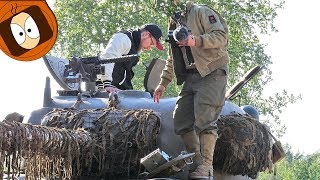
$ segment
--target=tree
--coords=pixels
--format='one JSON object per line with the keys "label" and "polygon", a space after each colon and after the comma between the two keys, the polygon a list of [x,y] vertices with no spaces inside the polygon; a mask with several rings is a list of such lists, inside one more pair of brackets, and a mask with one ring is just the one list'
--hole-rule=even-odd
{"label": "tree", "polygon": [[302,180],[300,179],[309,180],[320,179],[320,153],[318,152],[315,153],[310,155],[304,155],[300,153],[293,154],[293,153],[290,146],[286,144],[285,149],[287,156],[279,162],[276,165],[276,169],[275,173],[271,174],[266,172],[260,174],[259,177],[260,180],[271,180],[269,179],[278,180]]}
{"label": "tree", "polygon": [[[273,22],[277,14],[276,12],[283,7],[283,1],[273,5],[269,0],[244,0],[240,1],[236,0],[198,0],[199,4],[207,4],[218,11],[226,19],[231,36],[229,50],[231,62],[230,61],[229,86],[235,83],[243,74],[255,65],[264,65],[265,69],[244,88],[239,94],[242,99],[242,104],[250,104],[255,106],[261,114],[268,118],[263,121],[280,135],[284,133],[285,127],[279,119],[279,115],[288,104],[294,103],[302,97],[289,94],[285,90],[276,93],[272,96],[266,98],[262,97],[263,87],[272,80],[271,76],[273,72],[269,69],[269,65],[272,64],[271,57],[264,53],[264,49],[265,45],[261,43],[258,38],[259,34],[270,34],[277,31],[274,26]],[[146,23],[155,23],[160,25],[167,35],[167,28],[168,17],[172,15],[175,10],[171,0],[99,0],[57,0],[54,6],[54,12],[58,21],[59,31],[59,35],[56,44],[51,53],[61,57],[67,58],[73,55],[82,56],[88,56],[97,55],[107,43],[112,34],[122,29],[137,28]],[[149,63],[152,57],[157,57],[165,60],[168,57],[166,52],[158,52],[153,51],[142,53],[141,60],[135,68],[136,74],[134,81],[134,88],[140,90],[144,90],[142,84],[145,71],[144,67]],[[176,96],[180,88],[172,82],[166,92],[166,96]]]}

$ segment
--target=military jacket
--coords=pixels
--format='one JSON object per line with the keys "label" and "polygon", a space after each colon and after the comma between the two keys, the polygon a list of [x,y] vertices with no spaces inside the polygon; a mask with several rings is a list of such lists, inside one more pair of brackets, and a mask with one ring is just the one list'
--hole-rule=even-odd
{"label": "military jacket", "polygon": [[[188,27],[195,39],[196,46],[190,47],[193,55],[195,65],[202,77],[206,76],[216,69],[221,68],[228,71],[228,67],[229,57],[227,49],[229,39],[228,30],[227,26],[223,18],[216,11],[205,5],[199,5],[188,2],[186,6],[186,10],[181,17],[181,21]],[[166,66],[161,75],[161,79],[160,84],[166,87],[171,81],[174,76],[174,68],[178,68],[173,66],[173,59],[171,56],[167,61]]]}

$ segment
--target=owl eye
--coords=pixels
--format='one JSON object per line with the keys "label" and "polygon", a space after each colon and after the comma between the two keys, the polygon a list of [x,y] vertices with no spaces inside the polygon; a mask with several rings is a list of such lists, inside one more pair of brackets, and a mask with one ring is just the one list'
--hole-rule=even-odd
{"label": "owl eye", "polygon": [[13,24],[10,24],[11,31],[13,35],[14,38],[19,45],[20,45],[25,42],[26,38],[26,36],[25,32],[22,27],[17,24],[11,23]]}
{"label": "owl eye", "polygon": [[29,37],[34,39],[39,37],[40,35],[39,30],[34,20],[30,15],[26,20],[25,23],[25,31],[27,35],[28,37],[29,35]]}

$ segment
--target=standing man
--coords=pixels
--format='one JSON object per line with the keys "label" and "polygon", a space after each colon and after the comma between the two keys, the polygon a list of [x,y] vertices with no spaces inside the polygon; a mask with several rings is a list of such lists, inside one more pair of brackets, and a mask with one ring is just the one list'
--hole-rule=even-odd
{"label": "standing man", "polygon": [[[163,46],[161,45],[160,40],[162,37],[162,32],[159,26],[155,24],[147,24],[138,29],[132,30],[122,31],[115,34],[112,37],[109,41],[105,50],[105,52],[101,57],[101,59],[119,57],[125,55],[139,54],[143,50],[150,50],[154,46],[159,50],[163,50]],[[129,61],[125,62],[120,62],[114,63],[104,64],[105,68],[105,73],[101,75],[98,75],[98,79],[97,84],[98,88],[103,88],[110,92],[116,92],[120,90],[133,89],[132,83],[131,81],[134,75],[132,68],[136,65],[138,61]]]}
{"label": "standing man", "polygon": [[[213,175],[213,158],[216,141],[218,137],[216,122],[224,105],[227,81],[228,66],[229,58],[227,48],[229,39],[227,26],[224,20],[216,11],[205,5],[198,5],[188,2],[185,6],[185,11],[175,14],[172,18],[169,28],[169,32],[175,29],[173,32],[175,42],[171,42],[170,55],[172,56],[166,61],[166,66],[161,75],[161,80],[154,93],[153,97],[155,102],[159,103],[160,98],[173,77],[176,76],[178,85],[183,84],[182,89],[177,100],[173,116],[175,133],[180,135],[186,147],[187,151],[195,153],[194,162],[190,169],[191,173],[189,175],[189,179],[206,179]],[[177,6],[181,5],[179,1],[174,1]]]}

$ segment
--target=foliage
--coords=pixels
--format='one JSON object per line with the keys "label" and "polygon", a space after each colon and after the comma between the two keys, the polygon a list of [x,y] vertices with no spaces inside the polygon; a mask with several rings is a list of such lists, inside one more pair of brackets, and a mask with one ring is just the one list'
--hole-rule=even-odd
{"label": "foliage", "polygon": [[[279,9],[283,7],[283,1],[281,1],[273,5],[270,0],[200,0],[196,2],[202,4],[206,4],[217,10],[225,19],[229,27],[230,36],[230,41],[229,52],[231,60],[229,67],[229,88],[247,71],[257,65],[265,65],[264,71],[254,78],[244,87],[238,95],[243,98],[241,104],[250,104],[256,106],[262,115],[271,117],[264,122],[280,135],[285,132],[285,126],[281,124],[279,117],[283,109],[290,103],[294,103],[302,97],[289,94],[284,90],[281,92],[275,92],[274,96],[266,98],[262,97],[263,87],[272,80],[269,65],[272,64],[271,57],[264,53],[264,49],[265,45],[260,42],[258,38],[259,34],[270,34],[277,31],[273,23]],[[147,23],[155,23],[160,25],[163,30],[164,36],[166,36],[168,19],[176,9],[171,0],[73,0],[56,0],[54,11],[58,21],[59,29],[59,35],[55,46],[51,54],[66,58],[73,55],[82,56],[86,56],[95,55],[101,52],[106,45],[112,34],[120,30],[132,28],[137,28]],[[153,50],[149,52],[143,52],[139,63],[135,68],[134,88],[140,90],[144,90],[142,83],[145,71],[145,66],[154,58],[167,59],[167,54],[165,50],[161,52]],[[172,83],[167,89],[165,96],[176,96],[181,88]],[[168,44],[164,47],[168,50]]]}
{"label": "foliage", "polygon": [[259,177],[260,180],[300,180],[302,179],[307,180],[311,180],[320,179],[320,152],[317,152],[313,154],[309,155],[304,155],[299,153],[293,154],[290,147],[287,145],[285,149],[287,149],[286,152],[287,156],[276,165],[276,170],[275,174],[271,174],[266,172],[260,174]]}

